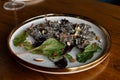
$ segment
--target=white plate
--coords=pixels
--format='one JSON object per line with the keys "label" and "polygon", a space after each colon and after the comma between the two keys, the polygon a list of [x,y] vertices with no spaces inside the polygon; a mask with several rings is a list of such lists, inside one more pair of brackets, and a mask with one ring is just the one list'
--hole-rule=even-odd
{"label": "white plate", "polygon": [[[47,15],[43,15],[32,18],[24,22],[19,26],[12,31],[9,37],[8,44],[13,56],[18,62],[26,67],[36,71],[47,73],[54,74],[67,74],[79,72],[89,69],[95,66],[100,63],[108,56],[108,52],[110,48],[110,37],[107,31],[100,25],[95,22],[95,21],[85,17],[81,16],[72,15],[64,14],[45,14]],[[74,62],[73,63],[69,62],[68,63],[67,67],[63,69],[60,69],[55,66],[53,62],[52,62],[46,57],[42,55],[34,54],[30,53],[20,54],[18,53],[23,53],[25,51],[24,49],[19,47],[15,47],[13,44],[13,40],[15,36],[25,30],[26,30],[26,28],[30,27],[32,24],[35,25],[45,22],[45,18],[47,18],[47,20],[56,21],[58,21],[65,18],[66,19],[73,23],[79,23],[77,24],[84,23],[90,25],[92,28],[90,30],[95,32],[97,36],[98,35],[101,39],[102,45],[103,50],[94,54],[94,55],[91,59],[84,63]],[[78,51],[75,47],[69,54],[70,54],[74,57],[75,57]],[[33,60],[35,58],[40,58],[44,60],[45,61],[39,62],[35,62],[37,61]],[[72,72],[71,70],[72,68]]]}

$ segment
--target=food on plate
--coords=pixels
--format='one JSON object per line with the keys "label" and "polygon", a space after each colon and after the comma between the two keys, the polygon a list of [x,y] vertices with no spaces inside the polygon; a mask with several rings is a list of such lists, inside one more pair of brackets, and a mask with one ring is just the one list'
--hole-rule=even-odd
{"label": "food on plate", "polygon": [[[68,62],[73,62],[77,61],[81,63],[85,63],[88,60],[92,58],[95,52],[98,52],[102,50],[101,45],[100,39],[101,39],[95,32],[91,30],[91,26],[87,24],[83,23],[77,24],[79,23],[73,23],[66,19],[62,19],[58,21],[52,21],[45,19],[45,22],[35,25],[34,24],[34,23],[30,25],[27,29],[16,36],[15,37],[13,41],[14,46],[18,47],[23,47],[26,51],[34,54],[38,54],[46,56],[49,60],[53,62],[57,67],[61,68],[65,68],[68,64]],[[70,54],[69,53],[75,46],[78,50],[79,48],[79,53],[74,57]]]}
{"label": "food on plate", "polygon": [[34,58],[35,61],[39,62],[43,62],[44,60],[40,58]]}

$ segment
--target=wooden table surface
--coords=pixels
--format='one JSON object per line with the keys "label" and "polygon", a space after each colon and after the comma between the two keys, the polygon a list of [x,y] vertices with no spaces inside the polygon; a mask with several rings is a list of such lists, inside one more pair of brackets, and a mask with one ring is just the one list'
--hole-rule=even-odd
{"label": "wooden table surface", "polygon": [[[96,0],[44,0],[38,4],[30,5],[27,3],[26,7],[20,10],[16,11],[8,11],[4,9],[3,8],[3,4],[8,0],[0,0],[0,80],[120,80],[120,6],[99,2]],[[110,51],[111,55],[103,62],[97,66],[91,69],[80,73],[65,75],[56,75],[41,73],[37,72],[27,69],[15,62],[13,58],[9,55],[10,52],[7,45],[7,39],[9,34],[14,27],[18,25],[25,20],[29,18],[43,14],[47,14],[49,13],[65,13],[81,15],[88,17],[95,20],[99,23],[103,25],[104,25],[111,35],[112,43]]]}

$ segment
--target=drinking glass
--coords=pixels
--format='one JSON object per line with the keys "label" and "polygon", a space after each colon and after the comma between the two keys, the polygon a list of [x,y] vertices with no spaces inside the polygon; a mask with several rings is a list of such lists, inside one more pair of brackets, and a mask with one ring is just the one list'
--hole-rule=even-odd
{"label": "drinking glass", "polygon": [[16,0],[9,0],[9,1],[4,3],[3,7],[5,8],[3,9],[10,10],[17,10],[21,9],[25,7],[25,2]]}

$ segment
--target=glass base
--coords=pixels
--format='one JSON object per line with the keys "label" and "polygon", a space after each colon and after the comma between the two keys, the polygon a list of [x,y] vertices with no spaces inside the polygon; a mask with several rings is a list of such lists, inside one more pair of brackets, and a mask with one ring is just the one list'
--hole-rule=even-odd
{"label": "glass base", "polygon": [[25,7],[25,3],[23,2],[19,2],[9,1],[11,2],[7,2],[3,5],[4,9],[9,10],[17,10],[21,9]]}

